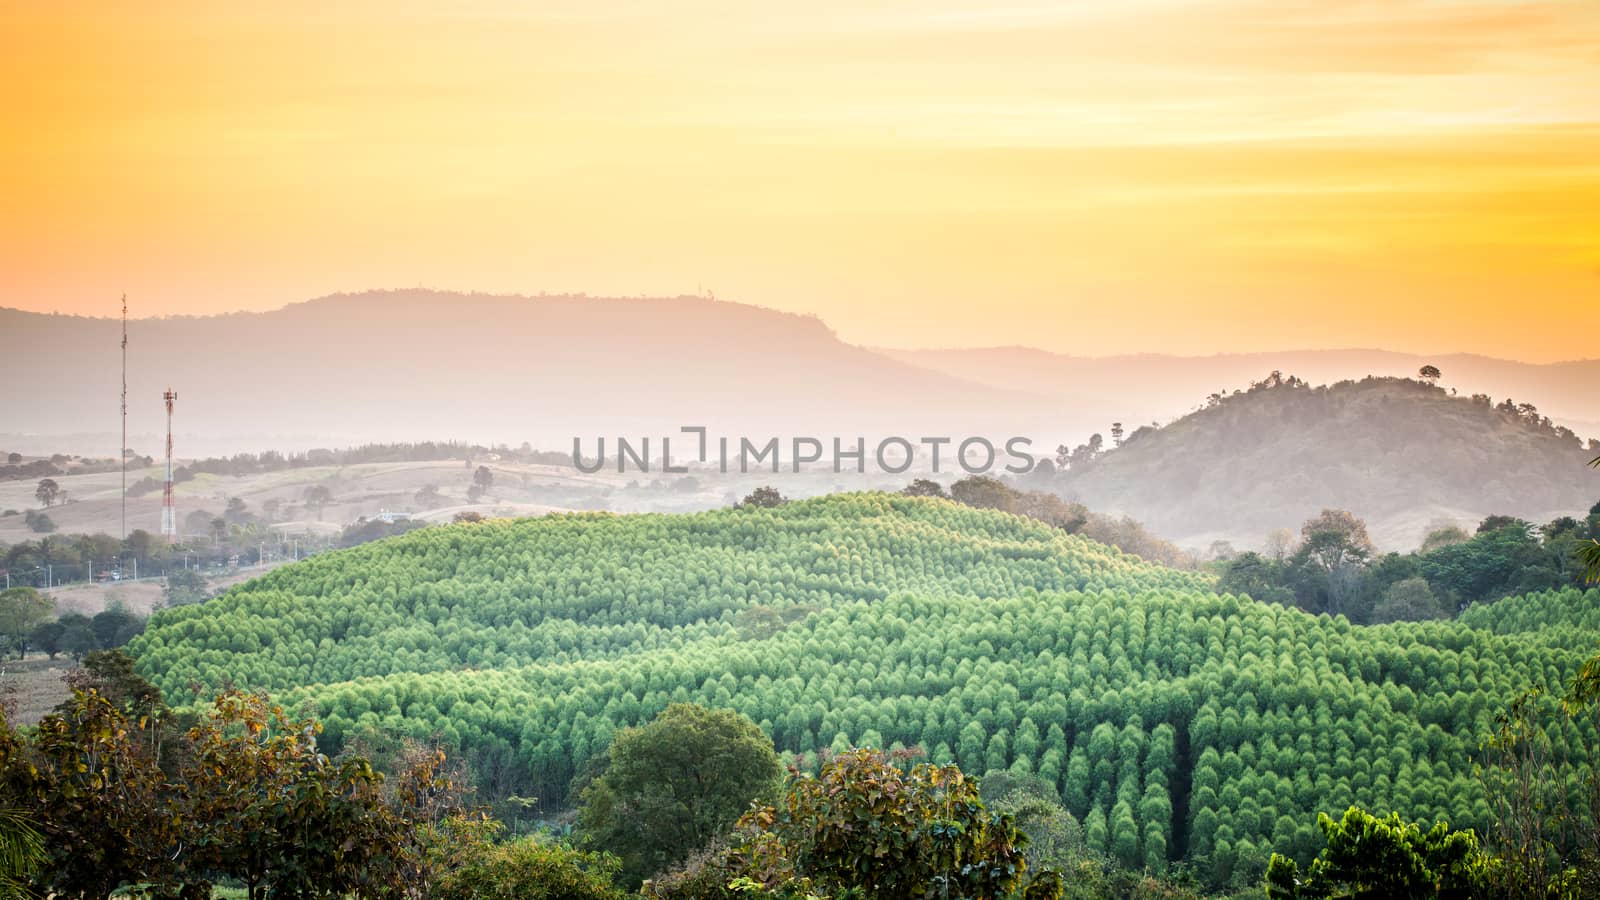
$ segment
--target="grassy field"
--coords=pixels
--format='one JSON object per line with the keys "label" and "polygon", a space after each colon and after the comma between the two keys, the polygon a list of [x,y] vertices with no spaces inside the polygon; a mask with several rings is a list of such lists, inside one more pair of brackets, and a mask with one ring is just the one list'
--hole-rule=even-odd
{"label": "grassy field", "polygon": [[0,666],[0,701],[8,705],[8,717],[13,724],[32,725],[70,695],[63,678],[76,667],[65,655],[49,661],[43,654],[31,654],[24,660],[8,659]]}
{"label": "grassy field", "polygon": [[[719,507],[765,483],[777,483],[786,495],[805,496],[847,489],[902,487],[913,476],[753,472],[749,474],[698,472],[688,476],[608,470],[590,475],[566,467],[486,461],[445,460],[302,468],[241,476],[202,474],[174,488],[180,526],[196,509],[219,515],[233,496],[244,500],[249,510],[259,514],[270,500],[280,507],[275,526],[290,534],[330,533],[356,521],[385,511],[410,513],[428,521],[448,521],[460,512],[475,512],[488,517],[522,517],[569,510],[606,509],[622,512],[688,512]],[[121,527],[120,474],[114,472],[56,477],[68,500],[47,510],[59,533],[119,533]],[[38,481],[0,481],[0,512],[15,510],[18,514],[0,517],[0,544],[37,539],[20,513],[41,507],[33,495]],[[162,492],[157,490],[127,501],[127,528],[159,531]],[[475,467],[487,464],[494,476],[493,488],[476,503],[466,497]],[[318,514],[302,504],[307,488],[326,485],[334,499]],[[430,484],[437,488],[439,499],[430,509],[418,501],[417,493]],[[159,466],[128,471],[130,486],[145,477],[161,477]]]}
{"label": "grassy field", "polygon": [[[148,615],[162,604],[166,588],[162,579],[153,578],[136,582],[108,583],[76,583],[54,588],[47,592],[54,601],[57,615],[75,611],[92,617],[115,603],[119,603],[140,616]],[[212,591],[217,592],[249,580],[291,561],[270,559],[262,566],[249,566],[218,576],[208,576],[208,583]]]}

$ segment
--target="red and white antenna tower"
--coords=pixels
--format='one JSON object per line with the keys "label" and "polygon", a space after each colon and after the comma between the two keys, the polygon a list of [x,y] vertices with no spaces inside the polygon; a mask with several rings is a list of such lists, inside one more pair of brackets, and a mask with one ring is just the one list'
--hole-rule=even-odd
{"label": "red and white antenna tower", "polygon": [[169,387],[164,394],[167,415],[166,462],[161,531],[170,543],[174,543],[178,538],[173,488],[173,462],[172,417],[176,393]]}

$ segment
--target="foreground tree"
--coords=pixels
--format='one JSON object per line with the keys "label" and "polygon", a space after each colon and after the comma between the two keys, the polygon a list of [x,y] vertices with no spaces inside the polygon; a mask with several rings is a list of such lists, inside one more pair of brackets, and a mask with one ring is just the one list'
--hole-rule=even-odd
{"label": "foreground tree", "polygon": [[816,777],[796,775],[778,805],[752,811],[740,821],[744,842],[733,852],[749,883],[769,889],[815,885],[825,892],[857,890],[875,900],[919,900],[929,897],[999,898],[1027,885],[1024,897],[1058,896],[1061,881],[1050,872],[1026,884],[1025,836],[1016,830],[1011,817],[987,812],[979,796],[977,783],[954,766],[919,765],[903,772],[882,751],[856,748],[827,761]]}
{"label": "foreground tree", "polygon": [[754,800],[765,799],[773,792],[783,771],[770,739],[750,720],[731,710],[713,710],[692,704],[674,704],[644,727],[625,729],[614,738],[605,758],[605,771],[582,791],[578,820],[586,845],[620,853],[624,883],[631,887],[652,874],[672,866],[729,829]]}
{"label": "foreground tree", "polygon": [[383,801],[380,778],[365,759],[349,758],[336,762],[321,754],[315,742],[321,727],[311,720],[290,718],[262,695],[231,691],[218,696],[209,714],[188,734],[189,756],[182,773],[189,819],[198,825],[186,864],[194,871],[230,877],[244,883],[250,900],[274,896],[388,896],[403,879],[401,823]]}
{"label": "foreground tree", "polygon": [[1321,813],[1317,819],[1328,845],[1310,865],[1302,879],[1296,862],[1274,853],[1268,868],[1268,896],[1274,900],[1320,900],[1326,898],[1413,900],[1465,900],[1486,895],[1492,866],[1490,858],[1479,849],[1477,837],[1472,831],[1452,831],[1446,823],[1437,823],[1425,833],[1418,825],[1404,823],[1396,813],[1382,820],[1352,806],[1339,821]]}
{"label": "foreground tree", "polygon": [[155,723],[129,721],[105,698],[93,691],[77,693],[56,712],[42,718],[31,743],[26,745],[0,722],[0,760],[5,801],[27,810],[43,837],[46,856],[36,878],[58,896],[106,897],[123,883],[174,883],[176,868],[167,851],[178,844],[178,817],[174,816],[149,734]]}

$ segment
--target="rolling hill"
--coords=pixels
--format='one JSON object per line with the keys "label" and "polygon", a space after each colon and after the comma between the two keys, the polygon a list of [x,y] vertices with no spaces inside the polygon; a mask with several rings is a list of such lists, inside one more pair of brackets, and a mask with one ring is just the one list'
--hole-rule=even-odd
{"label": "rolling hill", "polygon": [[[565,802],[571,780],[620,727],[642,723],[674,700],[741,710],[803,766],[829,746],[916,744],[971,771],[1036,775],[1057,787],[1093,846],[1136,868],[1186,861],[1216,885],[1258,877],[1270,848],[1305,858],[1321,845],[1314,814],[1355,803],[1472,826],[1491,815],[1470,769],[1479,736],[1513,693],[1533,683],[1554,689],[1588,655],[1600,633],[1600,591],[1509,599],[1451,622],[1365,627],[1210,591],[1208,577],[1157,567],[1030,520],[941,501],[855,493],[762,508],[679,515],[570,515],[429,529],[281,568],[206,604],[159,612],[132,646],[142,671],[175,697],[191,682],[259,686],[319,707],[332,745],[371,728],[440,739],[464,752],[489,795],[536,794],[551,808]],[[1566,739],[1594,742],[1584,725]]]}
{"label": "rolling hill", "polygon": [[1419,545],[1429,524],[1442,517],[1469,528],[1489,514],[1512,514],[1536,523],[1586,511],[1600,494],[1600,480],[1583,464],[1595,454],[1573,435],[1489,404],[1404,378],[1371,378],[1316,388],[1297,382],[1218,397],[1218,402],[1159,429],[1133,433],[1124,445],[1055,479],[1054,488],[1096,510],[1129,514],[1167,538],[1201,548],[1214,539],[1233,540],[1241,549],[1257,547],[1270,529],[1295,528],[1324,508],[1346,508],[1364,519],[1382,549],[1403,550]]}

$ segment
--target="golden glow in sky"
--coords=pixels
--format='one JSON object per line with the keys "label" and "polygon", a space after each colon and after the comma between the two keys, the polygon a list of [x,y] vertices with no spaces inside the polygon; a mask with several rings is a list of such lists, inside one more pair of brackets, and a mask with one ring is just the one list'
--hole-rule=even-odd
{"label": "golden glow in sky", "polygon": [[335,291],[414,286],[530,293],[680,294],[704,284],[722,298],[819,314],[849,340],[897,347],[1021,343],[1086,354],[1370,346],[1431,352],[1466,350],[1539,361],[1595,355],[1600,325],[1600,3],[1488,0],[1068,0],[1054,3],[850,2],[499,2],[46,4],[0,5],[0,96],[6,111],[0,173],[0,306],[111,315],[124,289],[139,314],[265,309]]}

